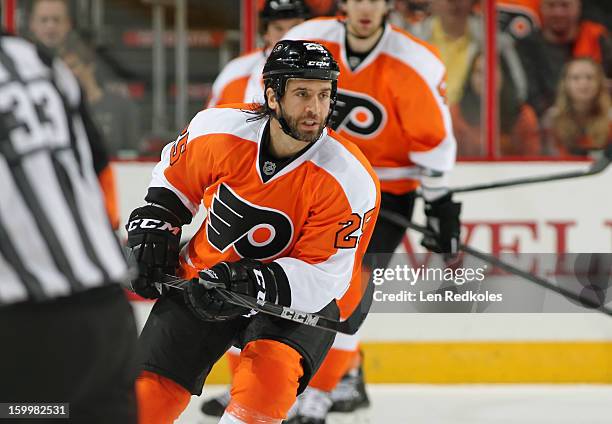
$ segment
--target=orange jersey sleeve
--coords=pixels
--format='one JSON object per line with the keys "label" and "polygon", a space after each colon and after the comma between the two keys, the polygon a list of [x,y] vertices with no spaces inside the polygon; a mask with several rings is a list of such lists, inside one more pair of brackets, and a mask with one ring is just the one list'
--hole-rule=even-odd
{"label": "orange jersey sleeve", "polygon": [[[405,32],[394,28],[395,36],[386,53],[396,61],[394,69],[398,72],[387,76],[387,83],[397,88],[394,93],[399,112],[399,119],[409,142],[410,158],[413,162],[427,168],[448,172],[453,166],[455,161],[456,147],[450,114],[446,99],[446,69],[439,56],[437,49]],[[396,75],[403,75],[397,79]]]}
{"label": "orange jersey sleeve", "polygon": [[106,210],[113,229],[115,230],[119,229],[120,223],[119,209],[114,170],[110,163],[98,174],[98,180],[103,193]]}

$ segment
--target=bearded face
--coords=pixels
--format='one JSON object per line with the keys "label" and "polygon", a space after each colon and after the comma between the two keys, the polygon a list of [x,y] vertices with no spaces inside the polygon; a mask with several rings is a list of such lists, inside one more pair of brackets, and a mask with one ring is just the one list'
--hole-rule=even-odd
{"label": "bearded face", "polygon": [[321,135],[325,127],[326,116],[324,117],[318,114],[309,111],[299,116],[292,116],[284,112],[283,116],[292,132],[297,139],[308,143],[316,141]]}
{"label": "bearded face", "polygon": [[301,141],[310,143],[316,141],[321,135],[326,125],[327,118],[331,107],[331,81],[323,80],[301,79],[289,79],[286,85],[285,92],[280,103],[275,99],[270,104],[275,111],[278,118],[284,118],[290,128],[291,136]]}

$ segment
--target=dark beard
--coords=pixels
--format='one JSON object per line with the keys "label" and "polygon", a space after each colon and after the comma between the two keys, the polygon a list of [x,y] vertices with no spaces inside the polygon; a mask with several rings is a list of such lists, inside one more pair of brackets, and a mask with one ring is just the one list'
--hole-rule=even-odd
{"label": "dark beard", "polygon": [[301,141],[311,143],[317,140],[321,135],[325,127],[325,122],[319,125],[319,129],[314,133],[308,133],[302,132],[298,130],[298,121],[301,119],[285,116],[284,117],[292,133],[293,137]]}

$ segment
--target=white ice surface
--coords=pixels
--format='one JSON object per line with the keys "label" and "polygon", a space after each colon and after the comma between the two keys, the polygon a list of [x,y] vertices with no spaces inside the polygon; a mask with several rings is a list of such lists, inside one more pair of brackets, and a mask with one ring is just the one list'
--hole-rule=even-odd
{"label": "white ice surface", "polygon": [[[368,390],[372,403],[370,408],[355,414],[331,414],[327,424],[510,424],[608,424],[612,422],[612,386],[602,385],[418,385],[369,385]],[[193,397],[188,407],[176,423],[181,424],[212,424],[218,421],[203,416],[198,409],[204,398]],[[221,386],[210,386],[206,391],[204,396],[215,395],[225,388]]]}

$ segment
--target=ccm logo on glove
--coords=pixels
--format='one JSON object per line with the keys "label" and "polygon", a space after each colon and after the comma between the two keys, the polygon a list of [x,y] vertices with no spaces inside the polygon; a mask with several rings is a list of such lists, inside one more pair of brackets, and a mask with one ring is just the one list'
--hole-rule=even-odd
{"label": "ccm logo on glove", "polygon": [[155,229],[163,231],[167,231],[175,235],[179,234],[181,230],[181,227],[172,226],[170,223],[155,219],[145,218],[140,219],[135,219],[129,222],[127,226],[127,231],[129,232],[134,230],[138,228],[145,229]]}

